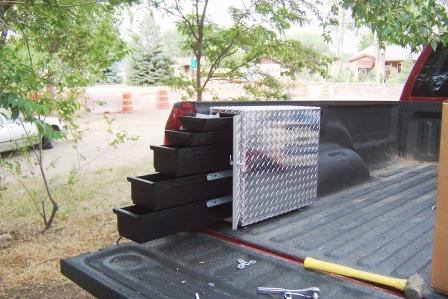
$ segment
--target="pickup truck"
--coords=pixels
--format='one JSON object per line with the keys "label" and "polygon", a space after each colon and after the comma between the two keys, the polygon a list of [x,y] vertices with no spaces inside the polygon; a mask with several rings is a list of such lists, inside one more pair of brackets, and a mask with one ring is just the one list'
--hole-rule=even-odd
{"label": "pickup truck", "polygon": [[[405,278],[417,272],[425,278],[424,298],[448,298],[430,288],[431,258],[441,122],[442,103],[448,96],[448,48],[438,47],[436,51],[427,45],[417,61],[404,87],[400,101],[392,102],[373,101],[255,102],[223,102],[218,105],[299,105],[321,107],[319,156],[318,199],[311,206],[232,231],[230,222],[224,220],[185,232],[174,233],[142,244],[130,242],[114,245],[99,251],[61,260],[61,270],[64,275],[98,298],[275,298],[256,294],[256,288],[261,286],[294,289],[317,287],[321,289],[320,298],[402,298],[404,293],[363,281],[303,269],[304,258],[308,256],[384,275]],[[173,130],[180,128],[179,117],[195,112],[207,114],[210,107],[217,104],[209,102],[181,102],[175,104],[165,128]],[[164,230],[168,227],[185,225],[185,230],[192,227],[183,223],[183,219],[167,212],[156,227],[138,227],[137,213],[135,230]],[[240,269],[237,265],[237,259],[257,262]],[[193,221],[201,222],[202,216],[197,216]]]}

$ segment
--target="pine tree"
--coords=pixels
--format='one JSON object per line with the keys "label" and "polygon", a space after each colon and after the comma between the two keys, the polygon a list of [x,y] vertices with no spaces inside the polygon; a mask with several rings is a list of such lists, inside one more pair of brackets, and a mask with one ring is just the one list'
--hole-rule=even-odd
{"label": "pine tree", "polygon": [[171,64],[172,64],[171,60],[164,54],[161,45],[157,45],[148,49],[138,49],[134,54],[129,65],[128,76],[128,83],[134,85],[143,86],[159,84],[168,79],[172,74]]}
{"label": "pine tree", "polygon": [[112,67],[109,67],[104,70],[103,71],[102,77],[97,80],[97,82],[102,83],[122,83],[123,80],[122,79],[115,68],[111,66]]}

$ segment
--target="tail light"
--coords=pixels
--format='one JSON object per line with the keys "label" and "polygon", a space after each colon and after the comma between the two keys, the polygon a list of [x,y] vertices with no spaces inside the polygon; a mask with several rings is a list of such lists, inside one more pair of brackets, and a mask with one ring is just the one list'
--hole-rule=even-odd
{"label": "tail light", "polygon": [[[166,124],[165,129],[172,130],[179,130],[181,126],[181,125],[179,117],[182,116],[191,114],[196,112],[197,111],[193,103],[191,102],[179,102],[173,105],[173,107]],[[170,144],[169,140],[165,137],[164,141],[164,145],[168,145]]]}

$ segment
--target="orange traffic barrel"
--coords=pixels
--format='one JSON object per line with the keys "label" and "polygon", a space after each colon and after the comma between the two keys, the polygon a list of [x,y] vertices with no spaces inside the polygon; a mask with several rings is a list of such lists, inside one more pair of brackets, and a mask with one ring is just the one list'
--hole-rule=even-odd
{"label": "orange traffic barrel", "polygon": [[29,97],[30,100],[36,102],[40,100],[42,98],[43,94],[41,93],[34,92],[30,94]]}
{"label": "orange traffic barrel", "polygon": [[166,89],[159,89],[157,94],[156,101],[156,107],[159,109],[168,109],[169,107],[168,97],[168,93]]}
{"label": "orange traffic barrel", "polygon": [[122,96],[122,112],[127,113],[131,112],[133,111],[132,96],[130,92],[124,92]]}

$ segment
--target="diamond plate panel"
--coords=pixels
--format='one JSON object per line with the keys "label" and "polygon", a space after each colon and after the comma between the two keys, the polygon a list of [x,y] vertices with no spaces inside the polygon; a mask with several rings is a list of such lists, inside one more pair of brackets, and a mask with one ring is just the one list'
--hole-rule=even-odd
{"label": "diamond plate panel", "polygon": [[238,225],[244,226],[309,205],[315,200],[317,196],[319,141],[320,119],[320,108],[316,107],[288,106],[230,106],[226,107],[211,107],[211,112],[235,114],[234,121],[233,176],[233,228],[236,229]]}

